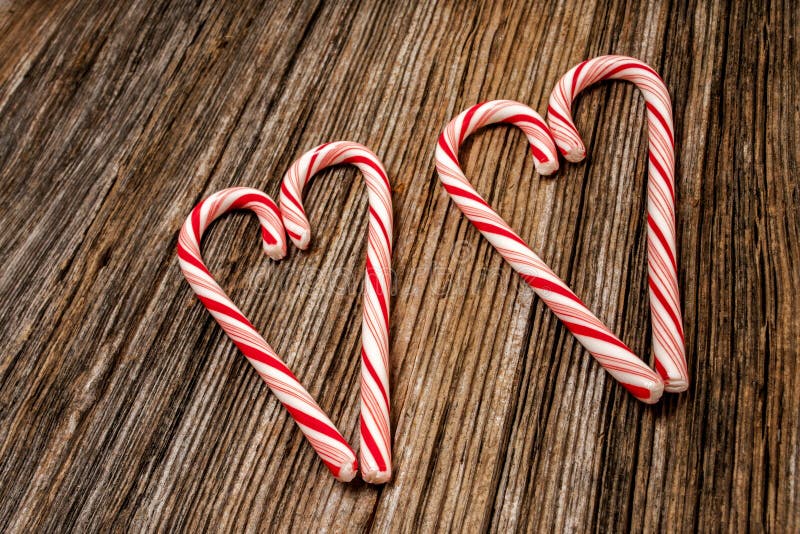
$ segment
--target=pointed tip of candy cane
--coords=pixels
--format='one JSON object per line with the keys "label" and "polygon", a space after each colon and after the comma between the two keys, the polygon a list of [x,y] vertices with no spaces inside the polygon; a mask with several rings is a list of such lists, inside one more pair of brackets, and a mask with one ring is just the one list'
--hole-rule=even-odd
{"label": "pointed tip of candy cane", "polygon": [[362,479],[367,482],[373,484],[382,484],[388,482],[391,478],[391,470],[363,470],[362,473]]}
{"label": "pointed tip of candy cane", "polygon": [[358,469],[356,461],[350,461],[342,464],[339,469],[339,474],[335,478],[342,482],[350,482],[354,479]]}

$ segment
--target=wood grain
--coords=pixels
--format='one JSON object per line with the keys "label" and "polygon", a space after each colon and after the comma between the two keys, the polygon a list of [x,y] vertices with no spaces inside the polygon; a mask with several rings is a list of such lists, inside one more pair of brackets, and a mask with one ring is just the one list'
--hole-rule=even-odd
{"label": "wood grain", "polygon": [[[631,2],[616,0],[394,3],[382,2],[23,2],[0,0],[0,435],[0,523],[12,531],[109,530],[330,531],[800,531],[800,264],[800,11],[793,2]],[[679,266],[692,389],[652,407],[638,403],[607,376],[450,202],[435,176],[432,154],[437,135],[450,118],[474,102],[498,98],[518,99],[543,112],[557,78],[579,60],[605,53],[632,54],[660,71],[673,97],[676,124]],[[363,142],[381,156],[394,185],[396,294],[392,314],[392,366],[395,479],[385,487],[337,483],[329,476],[283,409],[194,297],[176,265],[177,230],[197,200],[225,186],[253,186],[277,196],[281,176],[295,158],[320,142],[341,139]],[[639,354],[649,354],[644,217],[646,157],[643,101],[631,85],[616,83],[594,87],[580,98],[575,118],[590,151],[587,164],[567,165],[553,178],[537,178],[521,132],[495,127],[472,137],[462,152],[466,172],[495,207],[613,330]],[[354,168],[329,171],[311,187],[307,203],[316,234],[312,249],[272,264],[261,252],[253,218],[235,214],[216,224],[204,249],[213,272],[353,443],[357,435],[360,286],[367,210],[365,188]]]}

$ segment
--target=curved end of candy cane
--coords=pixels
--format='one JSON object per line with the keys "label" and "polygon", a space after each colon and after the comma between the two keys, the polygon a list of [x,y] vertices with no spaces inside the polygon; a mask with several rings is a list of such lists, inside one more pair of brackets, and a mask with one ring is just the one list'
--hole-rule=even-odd
{"label": "curved end of candy cane", "polygon": [[284,258],[286,254],[286,248],[285,244],[270,244],[266,242],[263,242],[263,249],[268,257],[276,261],[280,260]]}
{"label": "curved end of candy cane", "polygon": [[564,157],[567,161],[572,163],[576,163],[580,162],[584,160],[586,156],[586,151],[585,146],[582,145],[578,146],[559,146],[559,148]]}
{"label": "curved end of candy cane", "polygon": [[557,171],[559,166],[557,160],[541,162],[535,160],[535,166],[537,173],[543,176],[547,176],[551,175]]}
{"label": "curved end of candy cane", "polygon": [[281,201],[280,210],[283,225],[290,240],[296,247],[302,250],[306,250],[310,244],[311,236],[310,224],[303,211],[293,209],[289,207],[289,198],[282,192],[280,198]]}
{"label": "curved end of candy cane", "polygon": [[284,226],[281,224],[280,215],[275,207],[275,212],[276,220],[272,221],[266,219],[262,221],[262,247],[267,256],[276,261],[285,257],[287,252],[287,246]]}
{"label": "curved end of candy cane", "polygon": [[663,383],[660,379],[654,380],[645,379],[636,384],[623,383],[623,385],[632,395],[645,404],[654,404],[658,402],[662,396],[665,388]]}
{"label": "curved end of candy cane", "polygon": [[306,229],[301,229],[298,233],[294,234],[290,234],[290,238],[292,242],[295,246],[301,250],[305,250],[309,247],[311,238],[311,234],[310,230]]}
{"label": "curved end of candy cane", "polygon": [[569,108],[560,103],[557,97],[560,94],[558,88],[551,95],[546,119],[551,134],[556,146],[561,154],[568,162],[575,163],[583,161],[586,156],[586,148],[574,123],[573,122]]}
{"label": "curved end of candy cane", "polygon": [[358,469],[357,462],[355,461],[343,463],[339,468],[338,475],[335,476],[336,479],[342,482],[350,482],[354,479]]}
{"label": "curved end of candy cane", "polygon": [[[662,346],[656,345],[654,352],[656,356],[655,361],[655,368],[665,385],[665,391],[671,393],[681,393],[688,390],[690,380],[684,366],[684,371],[673,364],[665,363],[671,361],[668,355],[665,354]],[[685,361],[685,357],[682,349],[679,356]]]}
{"label": "curved end of candy cane", "polygon": [[664,390],[669,393],[681,393],[687,391],[689,387],[689,383],[688,380],[679,378],[675,379],[665,379],[665,383]]}
{"label": "curved end of candy cane", "polygon": [[383,484],[388,482],[391,478],[391,470],[363,470],[362,473],[362,479],[367,482],[373,484]]}

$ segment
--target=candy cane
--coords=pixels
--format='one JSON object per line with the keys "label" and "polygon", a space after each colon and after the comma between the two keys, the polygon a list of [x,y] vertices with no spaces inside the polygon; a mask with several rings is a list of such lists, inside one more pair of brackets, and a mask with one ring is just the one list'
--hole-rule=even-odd
{"label": "candy cane", "polygon": [[301,249],[307,249],[310,239],[310,225],[302,204],[303,191],[310,178],[327,167],[339,164],[354,164],[366,178],[369,204],[368,242],[364,288],[362,334],[360,457],[362,478],[368,482],[379,483],[388,481],[391,476],[391,432],[389,414],[389,325],[391,262],[391,248],[393,225],[390,185],[385,170],[375,154],[362,145],[350,142],[334,142],[321,145],[305,154],[294,163],[285,176],[281,187],[280,206],[284,224],[291,240]]}
{"label": "candy cane", "polygon": [[510,123],[522,129],[530,143],[537,171],[543,175],[551,174],[559,167],[555,147],[543,120],[535,111],[520,103],[506,100],[499,100],[476,105],[463,112],[446,126],[439,138],[436,150],[436,166],[441,182],[456,205],[534,290],[580,342],[608,372],[637,398],[647,403],[655,403],[663,393],[663,383],[660,377],[642,361],[589,311],[581,301],[555,273],[549,268],[487,203],[470,184],[460,168],[457,153],[465,138],[480,127],[496,123]]}
{"label": "candy cane", "polygon": [[213,278],[203,262],[200,246],[202,235],[214,220],[230,210],[249,209],[256,214],[260,222],[264,250],[270,258],[277,260],[285,256],[286,248],[284,229],[277,206],[267,195],[255,189],[245,188],[231,188],[217,192],[199,203],[193,210],[181,229],[178,242],[178,257],[183,274],[199,299],[230,338],[244,354],[261,377],[289,412],[327,467],[337,479],[347,482],[353,479],[357,470],[356,455],[337,429],[272,348],[253,327]]}
{"label": "candy cane", "polygon": [[668,91],[660,76],[648,65],[633,58],[613,55],[597,57],[580,63],[563,76],[550,97],[547,119],[557,146],[568,161],[576,162],[585,158],[585,148],[572,119],[571,107],[575,97],[585,88],[601,80],[612,79],[628,80],[637,85],[643,94],[646,102],[649,138],[649,164],[647,189],[649,298],[651,310],[653,349],[657,370],[664,380],[667,392],[681,392],[688,388],[689,379],[685,353],[684,337],[677,274],[675,228],[674,149],[674,140],[671,103]]}

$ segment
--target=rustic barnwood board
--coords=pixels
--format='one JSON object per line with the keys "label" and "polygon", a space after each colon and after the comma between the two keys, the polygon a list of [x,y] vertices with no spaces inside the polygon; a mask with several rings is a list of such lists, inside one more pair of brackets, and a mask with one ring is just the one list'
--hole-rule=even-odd
{"label": "rustic barnwood board", "polygon": [[[800,531],[800,264],[800,10],[794,2],[635,2],[608,0],[524,3],[286,2],[29,2],[0,0],[0,524],[14,531],[113,529],[407,531],[425,530]],[[673,97],[676,127],[679,264],[692,389],[651,407],[640,404],[610,379],[451,203],[434,176],[433,149],[439,130],[459,111],[481,99],[515,98],[544,113],[549,91],[569,66],[603,52],[633,55],[651,63],[663,76]],[[305,149],[336,138],[363,142],[383,158],[394,188],[396,293],[392,313],[392,368],[395,478],[384,488],[334,482],[277,401],[197,301],[178,270],[175,251],[178,228],[196,201],[220,188],[246,184],[276,195],[283,172]],[[500,126],[473,136],[462,151],[465,169],[478,188],[603,320],[640,354],[649,354],[644,217],[646,158],[643,102],[631,85],[601,84],[581,96],[575,117],[590,150],[587,164],[567,165],[553,178],[536,177],[521,132]],[[312,249],[275,264],[262,255],[253,217],[235,214],[214,225],[204,250],[214,273],[352,441],[357,439],[360,286],[367,214],[365,189],[354,168],[324,172],[310,187],[307,204],[316,233]]]}

